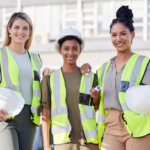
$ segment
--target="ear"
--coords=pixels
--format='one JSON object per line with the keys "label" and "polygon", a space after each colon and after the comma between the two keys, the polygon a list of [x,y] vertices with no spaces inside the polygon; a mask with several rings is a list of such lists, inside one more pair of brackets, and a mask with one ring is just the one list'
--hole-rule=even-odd
{"label": "ear", "polygon": [[79,54],[81,54],[82,50],[83,49],[80,49]]}
{"label": "ear", "polygon": [[133,40],[135,36],[135,32],[134,31],[130,34],[132,35],[132,40]]}
{"label": "ear", "polygon": [[61,48],[58,48],[58,51],[62,56],[61,52]]}
{"label": "ear", "polygon": [[11,29],[8,25],[7,31],[8,29],[9,35],[11,33]]}

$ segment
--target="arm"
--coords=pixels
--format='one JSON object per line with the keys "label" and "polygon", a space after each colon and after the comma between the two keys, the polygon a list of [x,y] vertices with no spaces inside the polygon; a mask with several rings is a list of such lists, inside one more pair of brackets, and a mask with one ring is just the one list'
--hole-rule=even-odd
{"label": "arm", "polygon": [[3,122],[7,120],[8,119],[4,116],[9,114],[5,111],[6,110],[0,109],[0,110],[0,121],[4,121]]}
{"label": "arm", "polygon": [[43,138],[43,142],[44,150],[51,150],[49,143],[49,133],[51,118],[51,111],[48,109],[44,107],[43,106],[42,117],[42,126]]}
{"label": "arm", "polygon": [[91,96],[93,99],[93,104],[95,108],[95,112],[96,111],[99,109],[100,97],[100,92],[96,91],[93,87],[91,91]]}
{"label": "arm", "polygon": [[81,73],[88,74],[90,71],[91,73],[92,68],[90,64],[86,63],[82,65],[80,69]]}
{"label": "arm", "polygon": [[93,87],[91,91],[91,96],[93,99],[93,104],[95,108],[95,112],[96,111],[99,109],[100,97],[100,93],[101,91],[98,92],[98,91],[94,89],[98,84],[98,79],[96,73],[94,77]]}
{"label": "arm", "polygon": [[150,63],[149,63],[145,72],[142,82],[143,85],[150,85]]}
{"label": "arm", "polygon": [[41,84],[41,106],[40,106],[42,109],[42,124],[43,138],[43,142],[44,150],[51,150],[49,143],[49,131],[50,127],[51,113],[51,97],[50,82],[50,77],[43,76],[43,78]]}
{"label": "arm", "polygon": [[47,76],[50,76],[51,73],[55,71],[54,70],[46,67],[42,70],[42,75],[45,76],[43,75]]}

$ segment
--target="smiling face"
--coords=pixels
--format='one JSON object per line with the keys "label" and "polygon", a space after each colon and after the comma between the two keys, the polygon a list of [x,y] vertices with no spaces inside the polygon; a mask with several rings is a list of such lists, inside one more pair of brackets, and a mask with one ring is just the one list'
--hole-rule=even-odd
{"label": "smiling face", "polygon": [[131,46],[133,38],[134,38],[135,34],[134,32],[130,32],[130,30],[125,26],[121,23],[118,23],[114,24],[111,30],[111,38],[113,46],[116,48],[118,52],[130,51],[131,50]]}
{"label": "smiling face", "polygon": [[29,38],[30,32],[29,23],[26,21],[22,19],[16,19],[13,23],[11,27],[8,27],[8,31],[11,36],[11,42],[13,42],[17,44],[25,44],[25,43]]}
{"label": "smiling face", "polygon": [[76,60],[77,60],[81,52],[80,44],[79,44],[77,40],[73,39],[71,40],[67,40],[64,42],[63,43],[61,47],[61,48],[58,49],[60,54],[61,54],[64,60],[64,63],[69,64],[76,64]]}

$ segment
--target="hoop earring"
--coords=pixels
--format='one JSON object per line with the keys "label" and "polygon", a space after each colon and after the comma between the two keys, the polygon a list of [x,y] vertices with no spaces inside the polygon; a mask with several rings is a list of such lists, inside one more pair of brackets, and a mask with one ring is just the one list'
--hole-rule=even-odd
{"label": "hoop earring", "polygon": [[9,37],[11,37],[11,34],[9,34]]}

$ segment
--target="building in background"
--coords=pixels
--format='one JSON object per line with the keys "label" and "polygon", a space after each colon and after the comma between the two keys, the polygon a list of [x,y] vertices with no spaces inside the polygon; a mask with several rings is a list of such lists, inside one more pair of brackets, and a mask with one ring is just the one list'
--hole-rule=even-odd
{"label": "building in background", "polygon": [[4,40],[6,24],[11,14],[17,11],[22,11],[28,14],[31,18],[33,22],[34,28],[34,32],[33,43],[30,50],[33,52],[39,53],[43,61],[44,66],[48,66],[53,69],[62,66],[62,61],[61,56],[55,52],[54,43],[56,39],[59,32],[66,27],[71,26],[79,30],[83,34],[85,41],[85,48],[79,59],[78,64],[80,65],[87,62],[91,64],[94,71],[104,62],[105,62],[117,54],[111,43],[110,38],[109,27],[112,20],[116,17],[115,13],[118,8],[123,5],[127,5],[133,10],[134,16],[134,22],[136,37],[133,42],[132,48],[134,52],[137,52],[144,55],[150,56],[150,0],[12,0],[6,0],[0,3],[0,45],[2,46]]}

